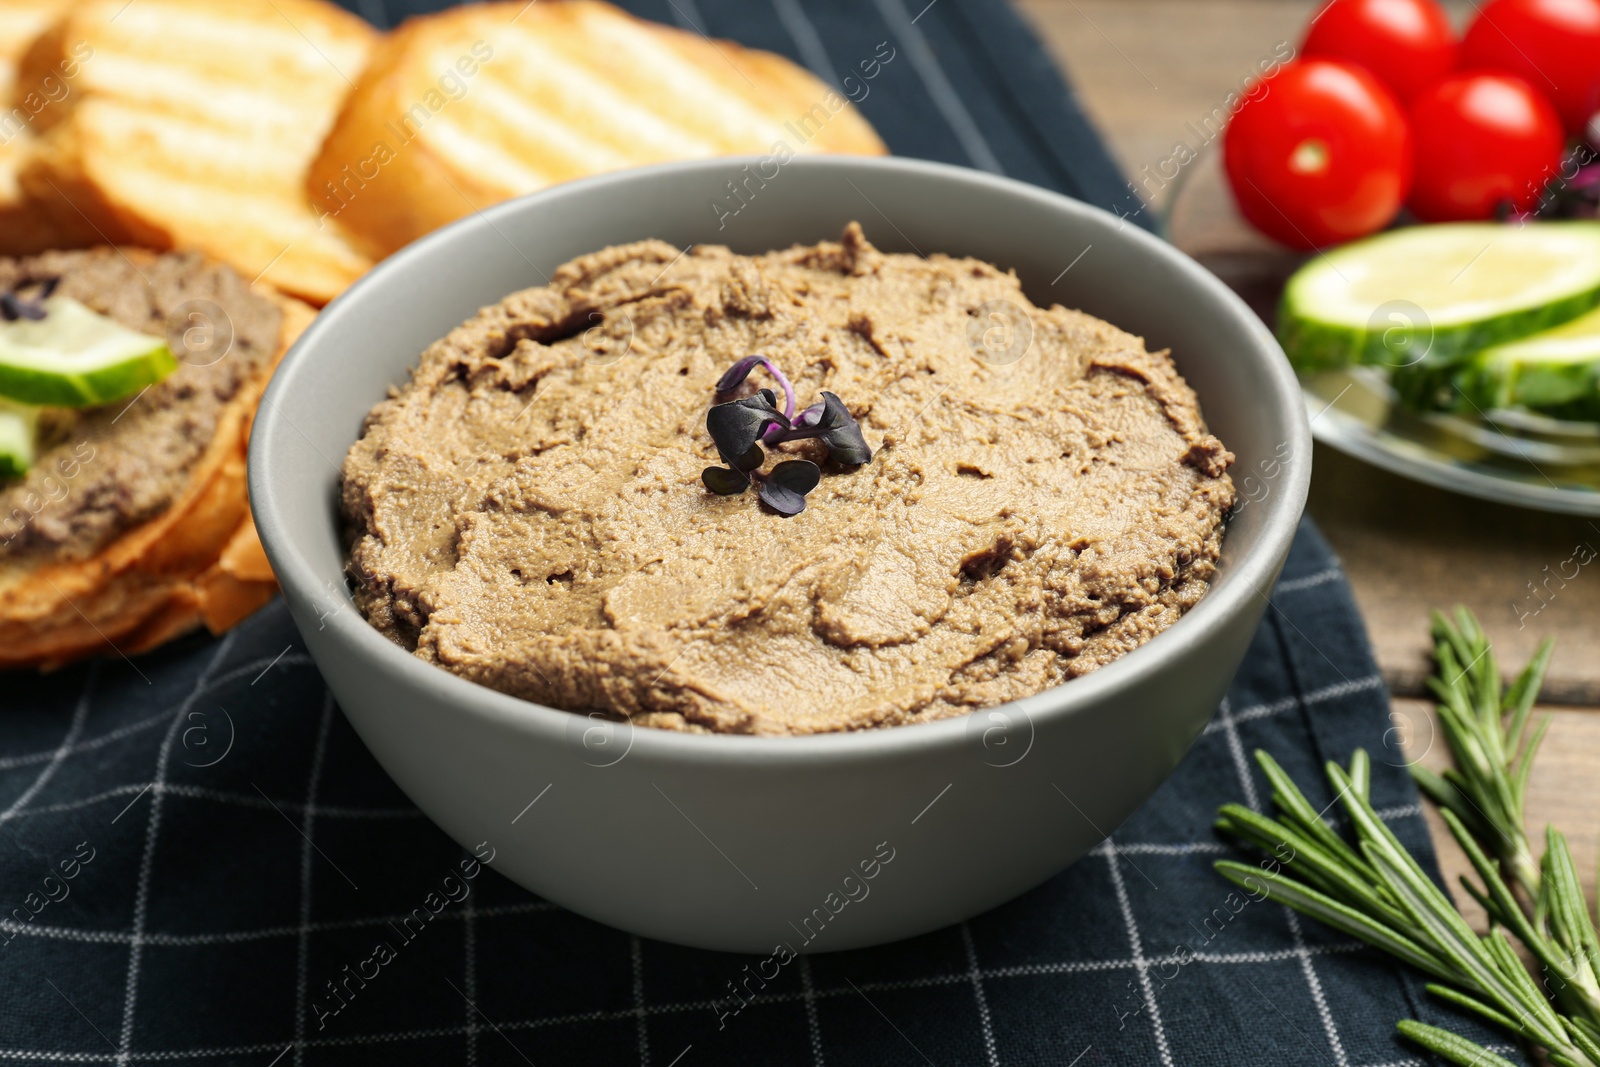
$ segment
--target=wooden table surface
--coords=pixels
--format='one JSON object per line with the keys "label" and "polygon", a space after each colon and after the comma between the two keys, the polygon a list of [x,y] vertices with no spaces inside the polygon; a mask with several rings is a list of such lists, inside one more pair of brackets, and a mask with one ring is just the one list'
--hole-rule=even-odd
{"label": "wooden table surface", "polygon": [[[1600,820],[1600,610],[1600,567],[1584,567],[1570,582],[1551,577],[1580,545],[1600,548],[1600,521],[1523,510],[1454,494],[1391,475],[1320,444],[1315,449],[1309,510],[1343,560],[1394,700],[1394,713],[1415,758],[1433,767],[1448,764],[1427,702],[1419,699],[1429,667],[1428,612],[1460,603],[1475,611],[1490,635],[1503,669],[1518,669],[1546,634],[1558,639],[1541,709],[1554,717],[1530,792],[1528,823],[1535,834],[1549,821],[1568,832],[1589,890],[1593,891]],[[1018,0],[1025,14],[1068,71],[1077,95],[1126,173],[1139,181],[1156,211],[1165,208],[1174,188],[1156,168],[1182,145],[1194,151],[1206,145],[1207,118],[1267,59],[1290,54],[1316,5],[1308,0]],[[1268,315],[1279,283],[1299,260],[1253,235],[1221,197],[1175,240]],[[1429,819],[1449,880],[1470,869],[1431,810]],[[1447,4],[1459,27],[1471,11],[1470,0]]]}

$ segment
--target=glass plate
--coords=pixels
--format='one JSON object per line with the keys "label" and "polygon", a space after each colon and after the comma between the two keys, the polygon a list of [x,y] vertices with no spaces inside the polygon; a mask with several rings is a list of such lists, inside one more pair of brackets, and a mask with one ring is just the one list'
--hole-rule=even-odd
{"label": "glass plate", "polygon": [[[1518,411],[1491,411],[1480,417],[1449,414],[1419,415],[1399,407],[1382,368],[1362,367],[1303,378],[1301,383],[1314,437],[1345,453],[1415,480],[1485,499],[1555,512],[1600,516],[1600,424],[1558,420]],[[1162,206],[1162,234],[1237,290],[1271,326],[1284,280],[1305,260],[1304,254],[1286,251],[1256,233],[1238,216],[1222,170],[1220,146],[1212,143],[1168,182],[1156,171],[1140,175],[1144,196]]]}

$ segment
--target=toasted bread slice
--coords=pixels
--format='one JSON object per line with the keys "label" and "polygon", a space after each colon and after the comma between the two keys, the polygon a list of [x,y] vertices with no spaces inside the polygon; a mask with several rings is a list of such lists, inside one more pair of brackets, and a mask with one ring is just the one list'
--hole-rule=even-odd
{"label": "toasted bread slice", "polygon": [[27,254],[76,242],[75,236],[60,231],[40,205],[27,199],[18,182],[18,172],[32,147],[34,123],[38,115],[71,92],[71,81],[61,76],[31,94],[14,94],[17,65],[28,48],[68,8],[70,0],[0,0],[0,254]]}
{"label": "toasted bread slice", "polygon": [[91,654],[134,655],[203,624],[220,633],[266,602],[277,591],[250,516],[246,492],[246,448],[256,406],[274,366],[316,314],[306,303],[260,288],[283,312],[274,357],[256,378],[231,399],[210,443],[191,473],[185,492],[161,514],[130,529],[88,559],[48,564],[0,583],[0,667],[31,666],[51,668]]}
{"label": "toasted bread slice", "polygon": [[371,265],[332,227],[321,225],[305,192],[306,171],[377,36],[364,22],[321,0],[234,0],[223,6],[204,0],[89,0],[78,3],[29,49],[18,71],[19,92],[41,85],[66,62],[77,61],[72,93],[40,114],[35,124],[43,132],[19,174],[21,187],[59,226],[91,229],[94,241],[196,249],[233,265],[243,274],[318,304],[327,302]]}
{"label": "toasted bread slice", "polygon": [[607,4],[585,0],[514,1],[467,6],[411,20],[381,43],[310,170],[311,196],[370,254],[378,257],[475,210],[565,180],[652,162],[738,153],[770,154],[781,141],[791,154],[819,152],[885,153],[884,144],[844,97],[784,58],[636,19]]}

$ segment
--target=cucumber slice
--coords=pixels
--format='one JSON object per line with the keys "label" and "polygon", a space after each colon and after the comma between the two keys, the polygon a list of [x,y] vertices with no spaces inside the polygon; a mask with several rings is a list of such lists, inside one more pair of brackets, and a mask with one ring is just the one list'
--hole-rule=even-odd
{"label": "cucumber slice", "polygon": [[0,324],[0,396],[28,404],[74,407],[94,406],[123,398],[167,377],[178,366],[164,339],[133,331],[68,297],[53,296],[43,301],[45,316],[37,321],[24,318]]}
{"label": "cucumber slice", "polygon": [[0,479],[16,478],[26,473],[34,461],[38,408],[30,405],[18,404],[0,399]]}
{"label": "cucumber slice", "polygon": [[1573,319],[1600,303],[1600,221],[1562,221],[1523,224],[1471,223],[1420,226],[1397,230],[1345,246],[1312,259],[1288,281],[1279,311],[1279,338],[1294,367],[1303,374],[1359,363],[1401,367],[1449,364],[1490,346],[1523,337]]}
{"label": "cucumber slice", "polygon": [[1600,420],[1600,308],[1552,329],[1485,350],[1452,367],[1408,368],[1393,375],[1397,391],[1415,406],[1470,412],[1517,406],[1563,419]]}

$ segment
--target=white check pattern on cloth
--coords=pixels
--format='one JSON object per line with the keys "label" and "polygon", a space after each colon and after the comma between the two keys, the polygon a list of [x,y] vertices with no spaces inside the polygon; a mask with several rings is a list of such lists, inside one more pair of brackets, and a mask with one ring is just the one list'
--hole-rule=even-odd
{"label": "white check pattern on cloth", "polygon": [[[341,877],[317,857],[332,826],[413,827],[408,834],[431,833],[420,812],[398,803],[367,807],[323,802],[331,735],[349,733],[305,655],[283,656],[275,669],[279,678],[304,681],[311,756],[301,799],[291,800],[170,780],[181,725],[196,703],[259,673],[265,656],[227,670],[232,641],[218,642],[190,696],[167,714],[150,779],[101,790],[79,801],[50,801],[42,777],[54,778],[113,746],[108,737],[136,745],[150,734],[149,715],[90,734],[88,701],[79,698],[57,745],[9,757],[4,766],[26,777],[20,792],[33,802],[11,804],[13,824],[26,826],[51,816],[125,818],[129,796],[149,800],[133,923],[125,929],[0,920],[0,931],[22,941],[55,941],[117,948],[126,953],[126,1002],[117,1049],[15,1047],[0,1039],[0,1060],[99,1063],[229,1060],[302,1063],[323,1050],[396,1046],[434,1039],[455,1040],[468,1063],[494,1051],[510,1055],[512,1035],[547,1033],[580,1026],[623,1024],[632,1034],[627,1062],[665,1064],[684,1051],[653,1040],[652,1030],[668,1021],[703,1018],[699,1057],[691,1040],[681,1063],[715,1062],[714,999],[664,996],[647,986],[651,954],[684,952],[621,934],[627,954],[616,977],[628,990],[627,1003],[593,1010],[488,1018],[479,1015],[478,947],[497,937],[494,925],[521,917],[567,914],[517,890],[518,901],[448,910],[437,916],[444,924],[459,923],[464,951],[460,990],[468,1000],[456,1023],[333,1034],[312,1032],[310,946],[322,935],[384,928],[405,918],[400,911],[318,919],[312,891],[320,884],[335,892]],[[798,987],[761,995],[758,1005],[799,1007],[807,1063],[839,1062],[850,1041],[821,1010],[904,991],[964,990],[978,1063],[1007,1063],[1007,1033],[990,1008],[993,997],[1006,1004],[1017,982],[1073,975],[1130,975],[1139,985],[1157,1062],[1186,1062],[1169,1038],[1161,995],[1151,977],[1163,946],[1150,947],[1123,868],[1133,860],[1186,863],[1231,851],[1220,840],[1126,841],[1112,838],[1078,867],[1102,862],[1128,949],[1125,955],[986,964],[989,915],[951,929],[956,946],[944,968],[897,978],[829,980],[816,974],[818,965],[831,972],[841,957],[802,958]],[[170,799],[221,811],[270,813],[300,832],[295,851],[299,923],[196,932],[165,931],[147,921],[158,840],[185,834],[179,811],[164,810]],[[136,1022],[154,994],[141,985],[140,961],[149,950],[215,948],[278,941],[294,946],[293,1014],[279,1040],[149,1047],[138,1044]],[[1355,943],[1326,937],[1309,943],[1291,913],[1273,907],[1292,932],[1289,945],[1269,949],[1194,952],[1193,966],[1230,971],[1283,963],[1296,964],[1322,1027],[1323,1057],[1343,1067],[1406,1062],[1399,1059],[1352,1061],[1344,1050],[1334,1010],[1323,995],[1317,969],[1330,960],[1371,955]],[[1257,787],[1239,734],[1241,723],[1267,724],[1281,715],[1376,692],[1379,682],[1363,678],[1311,690],[1303,698],[1258,702],[1235,712],[1225,702],[1208,737],[1216,733],[1234,773],[1239,795],[1258,807]],[[1401,803],[1381,811],[1396,822],[1418,819],[1419,806]],[[1272,1000],[1296,995],[1278,982],[1267,995]],[[106,668],[86,671],[84,694]],[[72,1017],[61,1005],[64,1027]]]}

